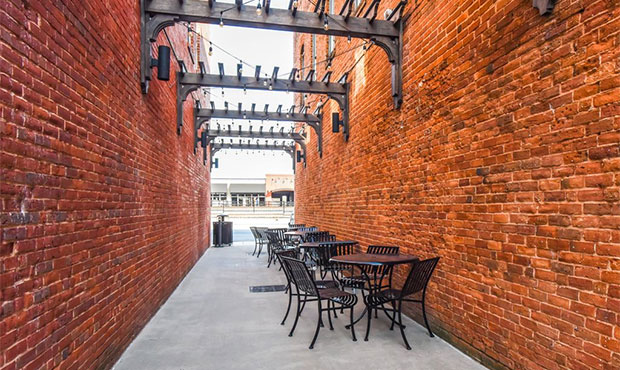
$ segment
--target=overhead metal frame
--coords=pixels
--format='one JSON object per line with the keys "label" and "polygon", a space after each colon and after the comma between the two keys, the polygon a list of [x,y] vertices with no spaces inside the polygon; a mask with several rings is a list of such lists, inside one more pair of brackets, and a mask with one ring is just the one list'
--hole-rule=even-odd
{"label": "overhead metal frame", "polygon": [[[296,150],[295,145],[285,144],[263,144],[241,143],[211,143],[211,151],[210,155],[211,161],[210,165],[213,166],[213,157],[218,151],[226,149],[249,150],[264,150],[283,151],[290,155],[292,159],[293,163],[293,170],[295,170],[296,157],[295,154]],[[305,160],[305,147],[302,147],[304,154],[300,157],[302,157],[304,162],[304,166],[306,165]]]}
{"label": "overhead metal frame", "polygon": [[[329,82],[329,77],[322,81],[296,81],[292,79],[279,79],[243,76],[236,76],[224,75],[222,66],[220,74],[206,74],[177,72],[177,132],[180,134],[183,123],[183,105],[189,94],[201,87],[232,88],[242,89],[297,92],[301,93],[324,94],[337,102],[342,112],[343,130],[344,138],[348,141],[349,133],[349,84],[344,82]],[[322,137],[320,120],[318,116],[319,122],[304,119],[315,131],[319,137],[319,145],[322,146]],[[224,114],[231,116],[241,114],[238,109],[236,113],[226,107]],[[281,112],[269,113],[265,105],[264,116],[285,114]],[[306,111],[306,107],[302,107],[300,114],[304,116],[310,116]],[[346,82],[346,74],[341,80]],[[212,112],[216,113],[213,105]],[[319,147],[319,153],[323,148]],[[212,113],[210,117],[214,117]]]}
{"label": "overhead metal frame", "polygon": [[[291,106],[287,112],[282,112],[280,108],[278,111],[272,112],[268,111],[268,105],[265,105],[264,111],[256,111],[256,105],[252,104],[250,111],[242,110],[241,105],[237,110],[221,109],[216,109],[212,101],[211,108],[203,109],[198,108],[194,110],[194,133],[195,141],[194,150],[196,152],[198,135],[198,130],[206,128],[208,121],[214,118],[237,120],[247,119],[250,120],[266,120],[279,121],[302,122],[306,123],[314,130],[317,137],[317,148],[320,156],[322,156],[322,115],[319,108],[314,114],[308,114],[304,109],[304,113],[298,112],[294,112],[295,105]],[[255,133],[270,132],[262,129],[261,125]]]}
{"label": "overhead metal frame", "polygon": [[[141,11],[141,80],[143,93],[147,92],[148,84],[151,79],[151,43],[155,42],[160,31],[166,27],[181,21],[214,24],[222,22],[226,25],[327,35],[370,39],[385,51],[392,66],[392,92],[395,108],[399,108],[402,102],[402,41],[403,25],[402,12],[406,1],[402,1],[386,20],[376,20],[376,5],[373,1],[375,12],[372,18],[351,17],[349,12],[343,15],[343,11],[338,14],[329,14],[330,26],[325,28],[323,9],[319,17],[315,12],[300,11],[296,8],[280,9],[268,7],[259,17],[253,7],[244,7],[241,1],[236,1],[236,6],[231,4],[191,0],[140,0]],[[392,21],[396,13],[399,17]]]}

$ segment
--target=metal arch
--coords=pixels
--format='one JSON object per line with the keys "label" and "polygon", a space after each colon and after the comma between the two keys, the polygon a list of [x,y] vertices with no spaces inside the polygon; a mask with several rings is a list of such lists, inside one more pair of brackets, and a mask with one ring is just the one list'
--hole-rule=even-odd
{"label": "metal arch", "polygon": [[[238,144],[212,143],[210,153],[211,162],[211,166],[213,166],[213,156],[219,151],[225,149],[233,149],[262,150],[266,150],[283,151],[290,155],[293,161],[293,170],[295,170],[295,145],[286,145],[264,144]],[[306,151],[305,144],[300,144],[304,153],[304,166],[306,165],[305,156]]]}
{"label": "metal arch", "polygon": [[172,26],[178,21],[178,17],[173,15],[147,13],[145,3],[150,0],[140,0],[141,18],[141,88],[144,95],[148,92],[149,82],[152,78],[151,63],[152,56],[151,51],[151,43],[156,41],[158,35],[165,27]]}
{"label": "metal arch", "polygon": [[[256,112],[246,112],[240,113],[236,110],[204,109],[195,110],[194,116],[195,138],[197,138],[197,131],[207,122],[212,118],[233,119],[266,120],[278,120],[296,122],[303,122],[309,125],[314,131],[317,136],[317,149],[320,157],[322,157],[322,113],[311,114],[305,113],[298,113]],[[197,144],[194,145],[196,149]],[[305,141],[304,146],[305,149]]]}
{"label": "metal arch", "polygon": [[[401,16],[404,8],[404,2],[399,3],[394,12],[399,14],[399,20],[391,21],[392,15],[386,20],[369,19],[337,14],[330,14],[330,27],[325,29],[322,20],[313,12],[271,8],[258,17],[252,9],[238,5],[236,10],[230,12],[230,4],[189,0],[140,0],[142,25],[141,66],[141,80],[143,93],[147,92],[148,82],[151,78],[150,65],[150,41],[154,41],[159,31],[170,24],[181,21],[216,24],[222,21],[227,25],[243,27],[268,29],[327,35],[374,39],[388,55],[388,59],[392,65],[392,94],[394,99],[395,109],[399,109],[402,102],[402,33],[404,21]],[[147,33],[150,37],[147,41]]]}
{"label": "metal arch", "polygon": [[[260,78],[244,76],[228,75],[191,73],[185,73],[177,72],[177,132],[180,136],[180,131],[183,124],[183,103],[191,92],[201,87],[233,88],[272,91],[287,91],[303,93],[324,94],[336,101],[342,111],[344,126],[343,133],[347,141],[349,136],[349,97],[350,83],[304,81],[274,80],[270,78]],[[215,117],[215,114],[226,115],[220,118],[243,118],[242,114],[233,110],[224,111],[205,109],[200,109],[200,115]],[[291,121],[308,122],[312,121],[321,122],[319,117],[305,113],[296,113]],[[319,138],[318,151],[322,157],[322,131],[317,125],[311,125]],[[275,117],[286,116],[286,113],[269,112],[264,116]],[[266,119],[258,114],[255,119]],[[249,117],[251,113],[245,113]]]}

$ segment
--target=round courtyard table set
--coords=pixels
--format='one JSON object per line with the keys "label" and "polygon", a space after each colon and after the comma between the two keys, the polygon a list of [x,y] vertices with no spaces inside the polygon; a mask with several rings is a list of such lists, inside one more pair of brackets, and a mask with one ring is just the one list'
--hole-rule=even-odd
{"label": "round courtyard table set", "polygon": [[[281,325],[285,324],[295,300],[294,322],[288,336],[293,336],[297,324],[307,302],[317,302],[318,319],[315,333],[309,348],[313,348],[323,323],[323,312],[327,312],[329,327],[333,330],[332,315],[335,319],[347,309],[350,322],[345,327],[350,330],[352,338],[356,342],[355,325],[366,316],[367,322],[364,340],[368,341],[372,317],[378,318],[378,312],[382,310],[390,321],[390,330],[398,326],[406,349],[411,349],[404,331],[405,327],[402,323],[402,312],[403,302],[421,303],[424,322],[430,336],[433,337],[426,315],[425,304],[426,288],[440,257],[421,260],[416,256],[400,253],[399,247],[371,245],[367,247],[366,253],[360,253],[359,242],[350,240],[340,241],[327,231],[320,231],[316,228],[299,224],[292,225],[290,229],[266,229],[269,259],[268,268],[277,261],[287,280],[288,305]],[[393,283],[392,278],[394,268],[399,265],[408,265],[409,270],[402,285]],[[360,292],[364,307],[363,312],[356,319],[354,312],[358,300],[357,292]]]}

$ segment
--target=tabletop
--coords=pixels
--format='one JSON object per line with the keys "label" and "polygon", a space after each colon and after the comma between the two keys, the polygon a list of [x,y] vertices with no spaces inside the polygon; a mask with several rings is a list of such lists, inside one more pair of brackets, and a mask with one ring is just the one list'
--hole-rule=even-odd
{"label": "tabletop", "polygon": [[351,254],[332,257],[330,261],[348,264],[380,266],[385,265],[392,265],[410,263],[418,260],[418,257],[404,254],[390,255],[377,254],[359,253]]}

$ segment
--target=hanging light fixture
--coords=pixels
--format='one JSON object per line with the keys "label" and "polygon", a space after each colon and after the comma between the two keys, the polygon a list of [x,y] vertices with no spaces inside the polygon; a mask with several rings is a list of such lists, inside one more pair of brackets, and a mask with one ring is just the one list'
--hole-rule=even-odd
{"label": "hanging light fixture", "polygon": [[258,0],[257,5],[256,12],[257,16],[261,16],[262,14],[262,9],[260,0]]}
{"label": "hanging light fixture", "polygon": [[325,14],[324,19],[324,30],[327,31],[329,30],[328,19],[327,14]]}
{"label": "hanging light fixture", "polygon": [[221,11],[220,16],[220,21],[219,26],[222,27],[224,26],[223,18],[223,14]]}
{"label": "hanging light fixture", "polygon": [[213,49],[211,41],[210,44],[208,52],[208,55],[211,56],[212,56],[213,52]]}
{"label": "hanging light fixture", "polygon": [[351,37],[349,34],[347,37],[347,41],[350,45],[351,41]]}
{"label": "hanging light fixture", "polygon": [[294,0],[292,6],[295,9],[297,9],[299,4],[299,1],[298,0]]}

